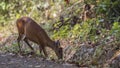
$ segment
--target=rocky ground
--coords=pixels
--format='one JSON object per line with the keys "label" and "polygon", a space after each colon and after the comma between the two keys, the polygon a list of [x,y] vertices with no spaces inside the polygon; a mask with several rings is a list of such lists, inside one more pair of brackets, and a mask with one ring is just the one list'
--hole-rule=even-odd
{"label": "rocky ground", "polygon": [[50,60],[48,60],[38,57],[33,57],[35,58],[30,57],[20,56],[10,53],[5,54],[1,53],[0,56],[0,68],[79,68],[74,65],[65,63],[61,63]]}
{"label": "rocky ground", "polygon": [[104,45],[103,43],[99,44],[95,44],[95,46],[93,46],[90,44],[86,45],[88,44],[81,44],[80,48],[79,46],[76,52],[68,61],[72,63],[75,63],[81,66],[87,66],[89,68],[120,68],[120,43],[118,42],[113,41],[111,42],[106,42]]}

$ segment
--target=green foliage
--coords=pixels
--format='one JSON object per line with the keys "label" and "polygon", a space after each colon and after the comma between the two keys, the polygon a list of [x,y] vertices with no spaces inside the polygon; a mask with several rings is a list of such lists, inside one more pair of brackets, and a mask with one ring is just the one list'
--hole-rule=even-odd
{"label": "green foliage", "polygon": [[68,36],[69,32],[69,27],[71,26],[67,25],[63,27],[61,27],[59,31],[54,31],[55,34],[51,37],[55,38],[66,38]]}
{"label": "green foliage", "polygon": [[103,0],[105,1],[100,0],[102,1],[98,2],[98,5],[96,13],[98,14],[102,13],[105,14],[109,9],[110,4],[110,0]]}
{"label": "green foliage", "polygon": [[18,50],[18,45],[16,44],[11,44],[13,45],[3,47],[1,50],[5,52],[7,52],[18,53],[19,49]]}
{"label": "green foliage", "polygon": [[[102,15],[102,18],[106,19],[106,20],[109,20],[110,22],[113,22],[113,21],[119,21],[120,20],[119,15],[120,15],[119,11],[120,12],[119,8],[120,9],[119,4],[120,4],[120,0],[111,1],[111,0],[100,0],[100,2],[97,3],[97,5],[96,5],[97,7],[96,7],[96,12],[98,15]],[[103,14],[103,15],[102,14]]]}
{"label": "green foliage", "polygon": [[[19,48],[17,43],[13,43],[9,45],[7,45],[4,47],[0,48],[0,51],[4,52],[8,53],[6,52],[17,54],[19,53]],[[31,49],[30,49],[26,47],[24,49],[21,45],[22,49],[22,54],[28,55],[26,54],[30,53]],[[39,55],[39,53],[37,53],[39,52],[35,53]],[[40,50],[35,50],[37,51],[39,51]],[[25,44],[25,46],[26,46],[26,45]]]}
{"label": "green foliage", "polygon": [[98,39],[98,37],[96,33],[97,30],[99,30],[101,29],[97,27],[101,27],[98,25],[100,24],[98,20],[92,19],[89,20],[81,23],[82,24],[77,24],[73,27],[72,27],[69,25],[68,25],[61,27],[59,31],[55,31],[53,37],[56,38],[56,37],[63,38],[69,38],[78,39],[84,41],[88,40],[89,39],[92,41],[96,41],[94,40]]}
{"label": "green foliage", "polygon": [[119,33],[120,35],[120,26],[119,22],[115,22],[112,27],[111,32],[111,34],[117,37],[118,39],[120,37]]}

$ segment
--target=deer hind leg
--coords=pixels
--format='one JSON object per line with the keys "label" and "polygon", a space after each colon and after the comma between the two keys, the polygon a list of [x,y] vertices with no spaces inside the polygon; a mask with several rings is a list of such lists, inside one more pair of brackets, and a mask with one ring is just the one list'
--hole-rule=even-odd
{"label": "deer hind leg", "polygon": [[25,40],[26,36],[27,35],[23,34],[21,40]]}
{"label": "deer hind leg", "polygon": [[20,42],[22,38],[22,35],[20,33],[17,39],[18,47],[19,47],[19,51],[21,54],[21,49]]}
{"label": "deer hind leg", "polygon": [[21,40],[22,42],[25,38],[27,36],[23,34],[19,34],[18,38],[17,39],[18,46],[19,48],[19,52],[22,53],[20,43]]}

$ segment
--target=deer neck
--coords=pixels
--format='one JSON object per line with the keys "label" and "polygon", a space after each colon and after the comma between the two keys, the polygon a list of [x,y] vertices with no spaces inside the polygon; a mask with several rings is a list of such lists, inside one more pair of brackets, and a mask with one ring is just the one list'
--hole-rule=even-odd
{"label": "deer neck", "polygon": [[53,48],[51,49],[56,50],[55,41],[54,41],[50,39],[50,41],[48,43],[48,47]]}

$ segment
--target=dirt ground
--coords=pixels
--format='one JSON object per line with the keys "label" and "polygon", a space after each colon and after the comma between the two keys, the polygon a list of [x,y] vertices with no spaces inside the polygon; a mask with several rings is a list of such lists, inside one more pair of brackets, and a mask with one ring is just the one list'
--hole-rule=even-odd
{"label": "dirt ground", "polygon": [[20,57],[20,56],[9,53],[6,54],[0,53],[0,68],[78,68],[74,65],[73,65],[65,63],[61,63],[55,62],[51,60],[46,60],[44,59],[43,61],[43,58],[37,57],[34,58],[30,57],[32,58],[28,57],[22,57],[24,56]]}

